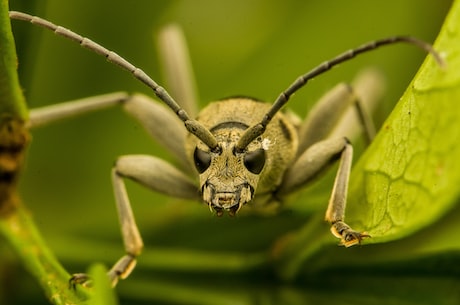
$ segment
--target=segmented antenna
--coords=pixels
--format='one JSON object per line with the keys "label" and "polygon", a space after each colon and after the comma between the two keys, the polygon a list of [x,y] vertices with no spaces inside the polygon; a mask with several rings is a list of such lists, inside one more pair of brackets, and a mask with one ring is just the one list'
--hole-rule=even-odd
{"label": "segmented antenna", "polygon": [[178,117],[183,121],[188,131],[197,137],[212,150],[218,149],[217,141],[210,131],[197,121],[190,118],[186,112],[169,94],[164,88],[160,86],[142,70],[132,64],[116,53],[107,49],[99,44],[68,29],[41,18],[24,13],[10,10],[9,15],[11,19],[26,21],[52,31],[56,34],[78,43],[83,47],[95,53],[105,57],[108,61],[128,71],[137,79],[152,89],[155,95],[175,112]]}
{"label": "segmented antenna", "polygon": [[[83,47],[104,57],[110,62],[128,71],[137,79],[153,90],[155,95],[175,112],[178,117],[183,121],[187,130],[198,138],[212,150],[219,150],[217,141],[210,131],[199,122],[190,118],[186,112],[169,94],[164,88],[160,86],[143,71],[132,64],[116,53],[107,49],[99,44],[68,29],[56,25],[51,22],[39,17],[16,11],[11,11],[9,14],[11,19],[15,19],[29,22],[52,31],[56,34],[78,43]],[[262,120],[245,131],[235,147],[237,151],[244,151],[249,144],[256,138],[265,132],[266,127],[274,116],[288,101],[293,94],[307,84],[309,80],[329,70],[333,67],[339,64],[349,60],[360,54],[373,50],[382,46],[402,42],[411,44],[422,49],[431,54],[442,68],[446,65],[440,54],[435,51],[431,45],[421,40],[408,36],[395,36],[366,43],[356,48],[345,52],[328,61],[324,62],[298,78],[285,90],[280,94]]]}
{"label": "segmented antenna", "polygon": [[308,81],[317,76],[329,70],[335,66],[351,59],[358,55],[378,48],[385,45],[389,45],[401,42],[411,44],[424,50],[432,55],[440,67],[444,67],[447,65],[440,55],[440,54],[435,51],[431,45],[421,40],[408,36],[394,36],[366,43],[354,49],[352,49],[340,54],[334,58],[324,62],[298,78],[285,90],[280,94],[263,118],[261,122],[254,125],[247,129],[238,142],[236,146],[236,151],[242,151],[255,139],[259,136],[264,133],[266,127],[274,116],[288,101],[293,94],[307,84]]}

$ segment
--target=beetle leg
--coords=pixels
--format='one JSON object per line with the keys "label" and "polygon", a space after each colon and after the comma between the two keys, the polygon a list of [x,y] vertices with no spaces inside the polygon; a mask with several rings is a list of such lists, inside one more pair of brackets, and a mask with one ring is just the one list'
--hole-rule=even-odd
{"label": "beetle leg", "polygon": [[185,151],[183,144],[185,140],[186,132],[183,122],[173,113],[164,106],[147,96],[140,94],[135,94],[131,96],[123,92],[112,93],[75,100],[38,108],[31,110],[28,125],[29,128],[37,128],[54,122],[119,105],[123,105],[124,110],[136,119],[148,132],[151,136],[172,153],[185,165],[189,166],[186,160]]}
{"label": "beetle leg", "polygon": [[331,138],[317,143],[313,145],[304,152],[291,167],[287,172],[275,196],[282,197],[293,192],[309,183],[326,170],[340,158],[340,162],[326,214],[326,219],[332,226],[332,230],[335,236],[341,238],[341,243],[346,246],[350,246],[360,242],[361,239],[369,236],[365,233],[360,233],[352,230],[348,225],[343,222],[344,218],[346,203],[349,178],[351,168],[353,151],[352,146],[346,138]]}
{"label": "beetle leg", "polygon": [[[375,129],[370,114],[375,107],[381,96],[384,90],[384,83],[383,78],[380,73],[373,69],[362,70],[351,84],[341,83],[325,94],[314,106],[309,112],[299,130],[299,147],[297,155],[298,157],[309,147],[315,143],[329,137],[346,137],[353,140],[363,129],[367,139],[370,143],[375,133]],[[356,128],[358,124],[360,128]]]}
{"label": "beetle leg", "polygon": [[159,57],[161,57],[160,62],[164,65],[163,72],[171,95],[175,97],[180,105],[193,117],[196,117],[198,107],[197,102],[198,98],[197,89],[190,57],[184,33],[178,25],[171,24],[161,28],[157,36]]}
{"label": "beetle leg", "polygon": [[139,94],[134,94],[128,101],[123,104],[124,110],[137,120],[154,139],[174,155],[186,168],[190,168],[186,155],[184,147],[185,138],[187,133],[184,127],[184,123],[173,113],[163,105],[157,102],[153,99],[145,95]]}
{"label": "beetle leg", "polygon": [[304,187],[309,183],[316,179],[320,174],[325,172],[328,168],[338,160],[347,145],[351,146],[345,138],[331,138],[316,143],[307,149],[290,167],[285,174],[283,180],[275,195],[281,198]]}
{"label": "beetle leg", "polygon": [[331,225],[331,232],[337,237],[341,239],[341,244],[347,247],[360,243],[363,238],[370,237],[367,233],[363,232],[362,233],[354,230],[348,225],[344,221],[348,187],[352,161],[353,150],[351,144],[347,142],[344,147],[343,151],[341,152],[339,168],[338,168],[333,188],[326,213],[325,218]]}
{"label": "beetle leg", "polygon": [[129,99],[129,94],[122,92],[117,92],[95,96],[61,103],[32,109],[29,114],[29,122],[27,123],[27,127],[32,128],[40,127],[61,120],[104,109],[120,104]]}
{"label": "beetle leg", "polygon": [[[108,275],[113,286],[117,285],[118,280],[128,277],[134,268],[136,263],[136,257],[140,254],[143,247],[143,243],[132,210],[125,184],[124,179],[128,178],[161,193],[177,197],[191,199],[198,199],[197,187],[190,181],[188,177],[168,163],[158,158],[142,155],[121,156],[117,161],[112,171],[112,180],[124,247],[126,254],[117,261],[109,271]],[[84,274],[80,273],[74,275],[69,282],[72,287],[76,284],[84,284],[89,278]]]}

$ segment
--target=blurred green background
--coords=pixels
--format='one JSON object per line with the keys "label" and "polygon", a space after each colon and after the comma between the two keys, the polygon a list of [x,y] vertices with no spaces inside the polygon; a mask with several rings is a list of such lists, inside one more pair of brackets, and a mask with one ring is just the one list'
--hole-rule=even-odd
{"label": "blurred green background", "polygon": [[[367,41],[398,34],[409,34],[432,43],[452,2],[446,0],[326,1],[212,1],[208,0],[192,1],[87,1],[25,1],[10,0],[10,8],[41,16],[90,38],[115,51],[140,67],[162,85],[161,68],[154,41],[154,35],[162,25],[174,21],[183,27],[188,40],[202,106],[215,99],[233,95],[248,95],[270,102],[299,75],[325,60]],[[109,264],[123,254],[110,180],[110,169],[117,156],[128,154],[151,154],[173,160],[163,149],[150,140],[141,127],[117,108],[116,108],[34,130],[27,163],[21,182],[21,194],[49,245],[70,273],[80,272],[97,259]],[[324,184],[315,185],[310,209],[297,201],[288,207],[306,214],[286,212],[275,218],[256,218],[218,219],[210,214],[206,207],[156,194],[128,182],[129,191],[138,223],[148,248],[165,247],[179,250],[184,248],[226,251],[256,251],[268,249],[276,237],[301,225],[312,209],[324,214],[330,184],[326,177]],[[14,21],[13,26],[17,39],[20,75],[25,94],[31,108],[114,91],[151,93],[128,74],[107,63],[101,58],[60,37],[26,23]],[[289,286],[267,275],[272,273],[227,275],[205,274],[163,270],[158,271],[138,270],[117,288],[123,303],[132,304],[154,301],[158,304],[175,304],[175,289],[160,291],[165,282],[179,285],[178,291],[221,291],[227,288],[250,304],[316,304],[336,302],[342,294],[331,296],[325,286],[296,284]],[[289,106],[303,116],[319,96],[340,81],[350,81],[361,68],[372,65],[382,70],[386,77],[388,90],[376,119],[379,124],[383,121],[413,77],[426,54],[412,47],[393,46],[358,58],[316,79],[293,98]],[[33,279],[13,268],[7,281],[14,288],[5,299],[14,304],[47,304]],[[361,299],[363,304],[388,304],[371,297]],[[392,283],[391,277],[375,283],[375,287]],[[14,265],[14,255],[5,255],[10,263]],[[250,278],[253,285],[240,285]],[[27,294],[17,293],[27,289]],[[220,304],[214,299],[210,304]]]}

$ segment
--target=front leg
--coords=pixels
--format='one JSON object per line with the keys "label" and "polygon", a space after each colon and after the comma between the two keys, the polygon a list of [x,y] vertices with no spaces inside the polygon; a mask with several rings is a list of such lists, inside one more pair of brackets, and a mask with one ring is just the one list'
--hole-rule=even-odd
{"label": "front leg", "polygon": [[288,170],[278,191],[276,196],[282,197],[291,193],[306,185],[315,178],[322,173],[339,159],[341,160],[338,168],[325,219],[332,225],[331,230],[334,235],[341,239],[341,244],[348,247],[360,243],[362,239],[369,236],[368,234],[355,231],[348,226],[344,221],[346,203],[349,179],[351,168],[353,152],[352,146],[346,138],[332,138],[316,143],[306,150]]}
{"label": "front leg", "polygon": [[[137,256],[141,253],[143,246],[142,239],[137,226],[128,195],[125,184],[124,179],[128,178],[161,193],[177,197],[189,199],[197,199],[198,195],[197,188],[190,179],[177,169],[168,163],[160,159],[154,157],[143,155],[121,156],[117,161],[112,171],[112,180],[121,230],[122,237],[126,254],[117,261],[109,271],[108,275],[113,286],[116,285],[119,279],[124,279],[129,276],[135,266]],[[83,284],[89,280],[86,274],[74,274],[70,281],[70,285]]]}
{"label": "front leg", "polygon": [[333,188],[326,213],[325,218],[331,225],[331,231],[336,237],[341,239],[341,244],[347,247],[349,247],[360,243],[363,238],[370,237],[367,233],[355,231],[348,225],[344,221],[348,189],[349,179],[351,169],[353,150],[350,143],[346,142],[343,150],[341,154],[339,167],[335,179]]}

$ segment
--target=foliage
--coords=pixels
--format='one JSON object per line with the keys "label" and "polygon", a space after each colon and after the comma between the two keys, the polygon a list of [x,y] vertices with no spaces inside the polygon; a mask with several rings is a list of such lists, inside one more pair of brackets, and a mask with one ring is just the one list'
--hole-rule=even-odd
{"label": "foliage", "polygon": [[[459,99],[460,50],[459,45],[460,2],[455,1],[434,46],[445,55],[448,67],[443,71],[428,58],[382,127],[376,139],[360,158],[353,171],[346,221],[355,227],[367,230],[372,236],[363,246],[349,249],[339,248],[322,220],[330,185],[328,177],[294,199],[288,210],[275,217],[262,218],[251,216],[217,219],[211,216],[205,208],[148,193],[129,184],[136,215],[147,246],[133,275],[112,291],[105,277],[105,269],[99,263],[88,268],[95,285],[89,289],[80,287],[75,291],[68,288],[69,272],[82,272],[91,262],[113,263],[122,253],[108,176],[111,162],[119,154],[152,151],[169,159],[155,144],[136,144],[138,126],[128,123],[116,109],[35,132],[21,189],[27,209],[21,204],[13,214],[1,214],[0,231],[10,247],[0,244],[0,303],[38,303],[43,292],[37,290],[37,282],[53,304],[116,304],[115,290],[121,303],[194,304],[351,304],[459,304],[460,242],[456,235],[460,230],[458,195],[460,172],[458,167],[460,122],[454,102]],[[149,40],[150,30],[170,20],[179,20],[186,25],[199,82],[205,100],[242,92],[269,100],[284,88],[266,84],[286,84],[308,67],[343,50],[375,37],[375,28],[358,27],[365,33],[360,37],[339,32],[347,26],[333,28],[338,46],[323,37],[333,37],[322,23],[324,15],[314,15],[316,5],[294,1],[238,4],[238,10],[227,6],[225,15],[211,2],[203,7],[172,1],[155,1],[153,10],[146,10],[146,3],[122,4],[92,3],[89,13],[83,0],[62,5],[51,1],[45,10],[50,19],[80,32],[95,35],[106,26],[116,37],[103,35],[97,40],[123,54],[133,54],[133,59],[151,57],[148,47],[130,52],[137,36],[128,34],[126,45],[115,47],[124,28],[134,31],[124,16],[137,23],[142,40]],[[95,94],[102,90],[144,90],[122,72],[105,65],[101,59],[57,37],[31,29],[32,36],[43,35],[42,52],[19,32],[16,37],[20,64],[21,82],[30,106]],[[390,76],[388,88],[405,87],[403,74],[409,77],[418,63],[413,51],[397,49],[397,59],[387,50],[358,61],[363,66],[389,55],[381,66]],[[358,68],[350,62],[297,94],[290,106],[304,111],[308,94],[319,96],[319,92]],[[17,98],[2,100],[0,110],[26,117],[16,77],[14,59],[7,67],[0,67],[1,78],[12,82]],[[6,2],[2,1],[1,52],[14,50],[5,13]],[[379,12],[366,11],[373,18],[393,16],[400,12],[387,2]],[[326,12],[339,20],[344,11],[343,4],[337,3]],[[122,21],[108,27],[100,21],[99,7],[107,16]],[[304,23],[323,25],[321,34],[310,33]],[[12,265],[18,260],[32,276],[33,280]],[[210,28],[202,16],[204,8],[216,26]],[[407,11],[413,12],[415,6],[431,5],[407,1]],[[154,21],[136,16],[144,11],[155,15]],[[154,63],[146,66],[156,79],[160,78]],[[28,291],[27,295],[16,295],[5,287],[20,287],[14,291]],[[359,9],[364,24],[376,25]],[[383,27],[405,28],[396,21]],[[401,17],[406,22],[425,13]],[[84,22],[76,17],[78,11],[85,11]],[[430,39],[425,28],[420,31],[421,38]],[[13,24],[20,31],[32,25]],[[398,96],[397,90],[389,90],[390,99]],[[233,34],[239,39],[232,43],[225,43]],[[224,71],[223,76],[216,76],[216,69]],[[313,52],[320,41],[319,54]],[[56,257],[69,269],[62,268]]]}

